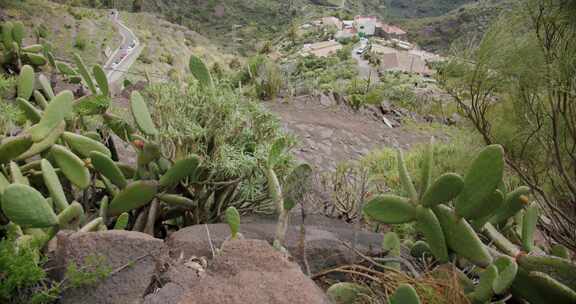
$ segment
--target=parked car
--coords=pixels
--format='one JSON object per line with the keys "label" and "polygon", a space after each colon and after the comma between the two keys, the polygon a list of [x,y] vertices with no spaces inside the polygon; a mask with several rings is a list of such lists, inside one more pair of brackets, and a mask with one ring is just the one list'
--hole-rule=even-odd
{"label": "parked car", "polygon": [[135,48],[136,46],[136,42],[134,39],[128,47],[128,50],[131,50]]}
{"label": "parked car", "polygon": [[356,53],[360,55],[365,53],[367,49],[366,47],[361,47],[357,49],[356,52]]}

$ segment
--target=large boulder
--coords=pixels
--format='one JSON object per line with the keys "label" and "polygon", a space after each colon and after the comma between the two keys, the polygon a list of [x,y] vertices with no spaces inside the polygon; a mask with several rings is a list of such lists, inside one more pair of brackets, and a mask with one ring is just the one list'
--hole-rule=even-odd
{"label": "large boulder", "polygon": [[112,268],[112,273],[101,282],[94,285],[64,290],[60,304],[76,304],[80,303],[87,304],[130,304],[141,303],[150,285],[156,271],[156,261],[160,258],[164,242],[149,235],[137,232],[116,230],[98,232],[80,233],[58,233],[57,246],[55,254],[55,260],[59,270],[56,276],[63,279],[66,268],[74,262],[80,270],[92,259],[97,259],[100,263],[99,267],[108,267]]}
{"label": "large boulder", "polygon": [[[359,256],[345,244],[352,245],[356,237],[356,249],[365,254],[372,255],[381,254],[382,234],[356,231],[349,228],[317,226],[306,226],[305,239],[305,254],[310,272],[314,273],[333,266],[352,263],[359,260]],[[217,248],[231,235],[227,224],[211,224],[205,225],[189,226],[174,233],[168,238],[166,243],[172,256],[178,256],[182,254],[186,256],[212,256],[210,243]],[[274,238],[276,223],[243,223],[239,230],[245,238],[264,240],[272,244]],[[306,271],[301,239],[302,235],[299,226],[294,225],[288,227],[285,241],[283,245],[302,267]]]}
{"label": "large boulder", "polygon": [[[218,254],[209,262],[205,270],[200,270],[195,266],[193,270],[194,274],[175,276],[161,288],[146,297],[145,304],[161,303],[166,304],[233,304],[256,303],[279,304],[330,304],[324,294],[315,284],[312,280],[305,276],[297,265],[289,261],[284,254],[273,248],[266,242],[258,240],[245,240],[231,240],[224,242]],[[180,274],[192,271],[184,266],[174,270]]]}

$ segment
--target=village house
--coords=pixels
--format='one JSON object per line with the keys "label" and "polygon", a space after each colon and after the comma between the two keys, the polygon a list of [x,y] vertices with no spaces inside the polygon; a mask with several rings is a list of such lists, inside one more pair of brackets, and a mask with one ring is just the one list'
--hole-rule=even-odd
{"label": "village house", "polygon": [[400,28],[396,26],[391,25],[379,22],[378,22],[376,26],[376,32],[375,34],[380,37],[382,37],[386,39],[395,39],[402,40],[406,38],[406,32]]}
{"label": "village house", "polygon": [[376,31],[376,26],[378,22],[378,21],[377,17],[373,16],[356,16],[354,19],[353,25],[359,35],[364,36],[371,36],[375,35]]}

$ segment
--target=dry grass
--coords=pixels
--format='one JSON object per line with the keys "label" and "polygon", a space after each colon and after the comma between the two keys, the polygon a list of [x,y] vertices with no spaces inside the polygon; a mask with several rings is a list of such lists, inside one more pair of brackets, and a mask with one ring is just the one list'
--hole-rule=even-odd
{"label": "dry grass", "polygon": [[[371,258],[363,256],[365,260],[363,263],[342,266],[324,271],[320,273],[316,274],[312,277],[320,286],[327,287],[337,282],[332,278],[338,277],[340,281],[348,281],[363,285],[370,289],[370,294],[363,295],[356,303],[359,304],[383,304],[388,303],[389,296],[402,284],[406,283],[414,287],[420,297],[421,304],[469,304],[470,302],[466,296],[458,278],[457,272],[451,264],[433,268],[429,267],[423,271],[417,272],[413,269],[407,272],[399,271],[380,264]],[[403,260],[404,264],[410,264],[410,261]]]}

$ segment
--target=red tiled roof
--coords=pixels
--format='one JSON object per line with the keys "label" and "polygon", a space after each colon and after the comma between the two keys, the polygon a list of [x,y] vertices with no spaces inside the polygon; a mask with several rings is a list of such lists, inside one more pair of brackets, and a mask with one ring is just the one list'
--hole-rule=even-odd
{"label": "red tiled roof", "polygon": [[381,27],[384,32],[390,34],[403,35],[407,33],[399,27],[383,23],[379,23],[378,22],[377,27]]}

